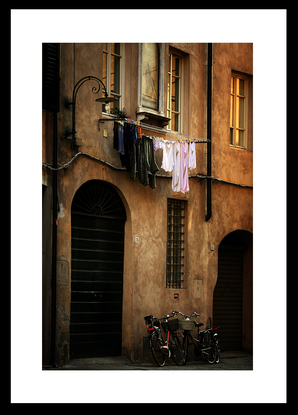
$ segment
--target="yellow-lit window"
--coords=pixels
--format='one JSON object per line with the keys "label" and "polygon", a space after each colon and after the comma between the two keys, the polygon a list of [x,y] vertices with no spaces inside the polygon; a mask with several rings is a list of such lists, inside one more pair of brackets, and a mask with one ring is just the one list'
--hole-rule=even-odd
{"label": "yellow-lit window", "polygon": [[230,110],[230,145],[235,147],[246,148],[246,140],[247,118],[246,113],[247,91],[247,83],[246,78],[236,74],[232,74],[231,79],[231,87]]}
{"label": "yellow-lit window", "polygon": [[120,109],[122,105],[121,100],[121,84],[120,86],[121,78],[121,60],[122,56],[120,43],[103,43],[103,75],[102,80],[106,86],[108,95],[118,98],[118,101],[113,102],[107,105],[103,103],[102,112],[109,114],[114,114],[117,107]]}
{"label": "yellow-lit window", "polygon": [[178,56],[170,52],[169,55],[168,83],[167,90],[167,117],[171,118],[170,123],[169,121],[168,129],[175,131],[180,131],[181,127],[181,90],[180,92],[181,84],[182,59]]}

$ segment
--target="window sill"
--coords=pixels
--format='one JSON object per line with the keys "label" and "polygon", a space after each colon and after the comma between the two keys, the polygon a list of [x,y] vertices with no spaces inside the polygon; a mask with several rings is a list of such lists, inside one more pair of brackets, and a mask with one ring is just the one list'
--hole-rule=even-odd
{"label": "window sill", "polygon": [[247,150],[246,147],[237,146],[233,145],[230,144],[230,148],[232,149],[241,150]]}
{"label": "window sill", "polygon": [[137,115],[137,121],[143,121],[156,126],[160,127],[164,127],[168,124],[171,119],[171,118],[166,117],[161,113],[159,113],[156,111],[141,107],[139,107],[136,113]]}

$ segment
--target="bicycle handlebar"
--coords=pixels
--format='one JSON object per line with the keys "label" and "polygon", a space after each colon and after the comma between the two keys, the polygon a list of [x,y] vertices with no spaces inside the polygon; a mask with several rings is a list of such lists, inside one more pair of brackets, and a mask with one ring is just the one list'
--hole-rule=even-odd
{"label": "bicycle handlebar", "polygon": [[154,320],[163,320],[174,317],[174,314],[173,316],[169,315],[164,316],[166,317],[156,318],[158,317],[153,317]]}
{"label": "bicycle handlebar", "polygon": [[194,317],[199,318],[199,315],[201,315],[195,312],[191,315],[186,315],[179,311],[172,311],[173,316],[176,316],[174,315],[179,314],[186,318],[191,318],[189,317],[196,316]]}

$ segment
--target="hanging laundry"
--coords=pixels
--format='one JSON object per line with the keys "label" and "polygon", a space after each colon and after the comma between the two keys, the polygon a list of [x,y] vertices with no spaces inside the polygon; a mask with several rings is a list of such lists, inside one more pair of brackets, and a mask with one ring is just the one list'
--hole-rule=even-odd
{"label": "hanging laundry", "polygon": [[118,151],[118,126],[119,126],[118,122],[114,121],[114,133],[113,148]]}
{"label": "hanging laundry", "polygon": [[[131,168],[130,163],[130,152],[129,154],[130,146],[130,125],[126,123],[124,123],[123,132],[123,151],[119,152],[122,165],[122,166],[126,167],[126,171],[130,172]],[[119,149],[122,148],[120,142],[121,144],[121,135],[119,135]],[[121,128],[122,122],[120,122],[118,128],[121,133]]]}
{"label": "hanging laundry", "polygon": [[137,156],[136,141],[137,143],[137,127],[134,125],[130,125],[130,133],[129,137],[127,150],[129,155],[130,160],[130,176],[134,181],[136,177]]}
{"label": "hanging laundry", "polygon": [[191,142],[189,145],[189,153],[188,155],[189,159],[188,168],[191,169],[195,169],[196,167],[196,153],[195,142]]}
{"label": "hanging laundry", "polygon": [[174,165],[173,158],[174,142],[170,141],[164,141],[163,158],[161,168],[168,172],[172,172],[173,170]]}
{"label": "hanging laundry", "polygon": [[114,125],[114,149],[118,151],[120,153],[118,154],[124,155],[124,126],[123,128],[124,123],[122,122],[116,122],[115,120]]}
{"label": "hanging laundry", "polygon": [[143,124],[139,123],[138,122],[137,131],[137,138],[141,138],[141,133],[142,135],[141,130],[141,125]]}
{"label": "hanging laundry", "polygon": [[159,170],[155,157],[155,151],[162,148],[163,154],[161,168],[167,172],[172,172],[172,191],[185,193],[189,191],[189,182],[188,169],[196,169],[196,148],[195,144],[199,140],[194,140],[189,143],[187,139],[186,142],[164,140],[162,137],[149,137],[141,133],[141,123],[126,119],[114,122],[114,148],[118,151],[122,164],[130,174],[130,177],[135,180],[138,171],[139,181],[144,185],[149,185],[153,190],[156,186],[156,174]]}
{"label": "hanging laundry", "polygon": [[156,186],[156,179],[155,175],[160,170],[156,162],[155,157],[154,147],[153,140],[149,137],[142,135],[141,139],[137,140],[137,161],[139,180],[144,186],[149,185],[153,190]]}
{"label": "hanging laundry", "polygon": [[123,155],[125,154],[124,143],[124,128],[122,124],[119,124],[118,129],[118,150],[119,154]]}
{"label": "hanging laundry", "polygon": [[181,147],[180,142],[176,142],[174,143],[173,152],[173,162],[174,164],[172,176],[172,188],[174,192],[180,192],[180,176],[181,172],[180,171]]}
{"label": "hanging laundry", "polygon": [[180,170],[180,190],[183,194],[189,191],[189,187],[188,168],[188,143],[184,142],[186,143],[181,143],[181,149]]}
{"label": "hanging laundry", "polygon": [[160,138],[153,137],[154,146],[154,150],[157,151],[158,149],[162,149],[163,151],[164,147],[164,140]]}

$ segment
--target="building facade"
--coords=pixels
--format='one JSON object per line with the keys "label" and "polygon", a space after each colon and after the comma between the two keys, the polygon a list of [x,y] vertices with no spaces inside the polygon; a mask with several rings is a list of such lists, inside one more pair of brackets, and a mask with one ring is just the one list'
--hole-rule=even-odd
{"label": "building facade", "polygon": [[[189,43],[173,44],[101,43],[79,44],[43,44],[43,161],[43,364],[66,365],[72,357],[123,355],[134,361],[144,359],[145,316],[151,314],[161,317],[177,309],[185,313],[199,312],[202,323],[222,324],[225,328],[221,333],[222,350],[246,349],[252,352],[252,314],[253,138],[252,134],[253,44],[211,44]],[[128,169],[115,144],[117,129],[133,128],[128,126],[135,125],[137,150],[144,134],[150,147],[150,137],[156,137],[154,142],[163,144],[151,156],[157,167],[150,172],[148,181],[141,180],[140,166]],[[194,149],[196,166],[187,170],[188,185],[176,189],[173,178],[176,173],[168,170],[163,162],[166,144],[178,143]],[[106,96],[118,99],[109,103],[95,100]]]}

